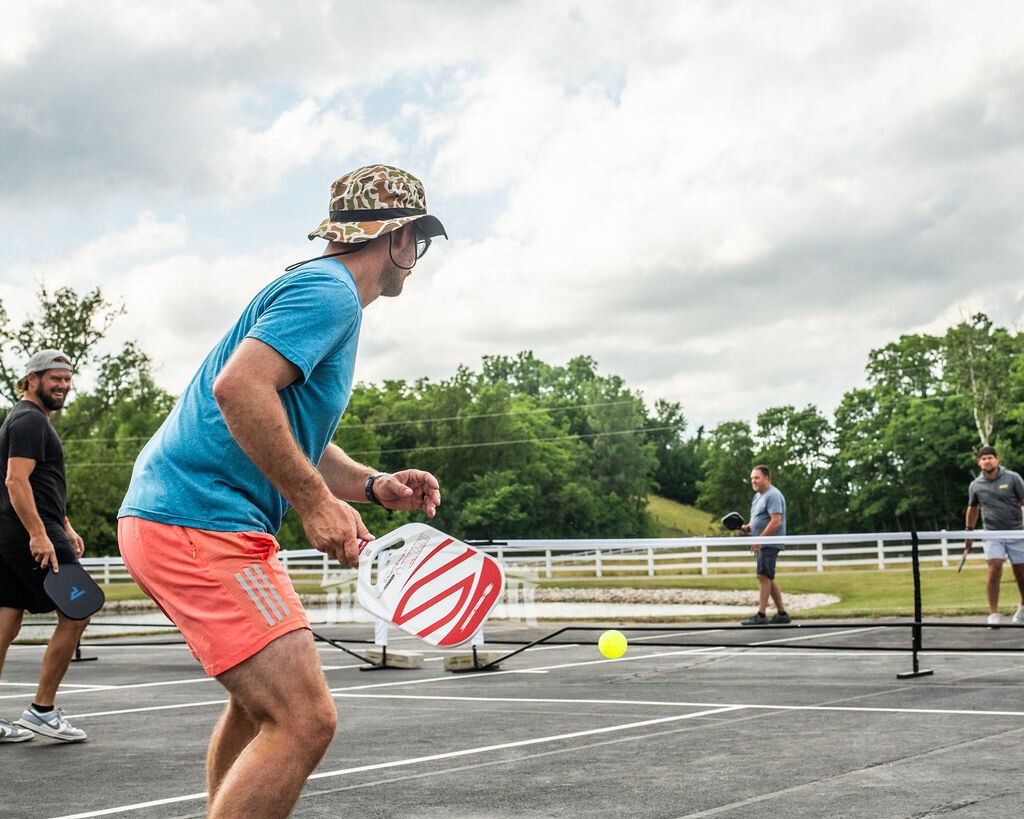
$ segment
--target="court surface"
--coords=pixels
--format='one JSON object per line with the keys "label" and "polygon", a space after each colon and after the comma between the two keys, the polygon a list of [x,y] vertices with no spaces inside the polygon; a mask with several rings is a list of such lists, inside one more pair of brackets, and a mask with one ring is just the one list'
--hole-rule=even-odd
{"label": "court surface", "polygon": [[[604,660],[595,647],[597,632],[566,633],[557,645],[539,646],[507,660],[495,671],[465,674],[445,672],[442,653],[392,630],[390,648],[423,650],[427,661],[422,669],[360,671],[361,662],[324,643],[318,649],[340,713],[338,735],[302,794],[295,817],[757,817],[1018,817],[1022,805],[1021,765],[1024,736],[1023,654],[925,651],[920,665],[935,670],[932,676],[897,680],[912,664],[908,654],[880,650],[909,640],[865,621],[814,629],[760,629],[748,637],[760,648],[719,646],[738,638],[735,631],[630,632],[630,649],[622,660]],[[204,759],[209,733],[226,700],[219,684],[206,678],[185,647],[154,637],[128,645],[88,638],[83,655],[98,660],[73,663],[58,700],[73,723],[90,733],[83,745],[65,745],[43,739],[0,747],[4,817],[177,817],[205,815]],[[0,687],[0,714],[15,719],[32,694],[43,647],[12,646]],[[970,649],[1024,646],[1024,628],[948,631],[941,645]],[[489,625],[487,650],[512,650],[496,640],[526,640],[558,626]],[[316,626],[359,651],[372,636],[372,626]],[[812,646],[861,645],[857,651],[814,650]],[[702,642],[699,646],[650,645],[674,640]]]}

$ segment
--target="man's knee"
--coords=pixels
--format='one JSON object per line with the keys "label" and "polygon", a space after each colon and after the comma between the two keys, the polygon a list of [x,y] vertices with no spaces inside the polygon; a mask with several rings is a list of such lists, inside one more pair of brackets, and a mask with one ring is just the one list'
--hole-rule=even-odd
{"label": "man's knee", "polygon": [[57,611],[58,623],[55,632],[78,639],[84,632],[92,618],[86,618],[82,620],[74,620]]}
{"label": "man's knee", "polygon": [[230,691],[232,706],[241,710],[261,729],[282,725],[311,745],[326,747],[335,733],[337,721],[337,711],[321,669],[316,651],[300,632],[293,632],[273,642],[262,651],[239,666],[219,676],[218,680]]}
{"label": "man's knee", "polygon": [[296,697],[280,703],[281,708],[275,708],[273,714],[268,713],[255,720],[260,729],[271,727],[284,728],[283,734],[292,740],[297,753],[308,755],[315,766],[334,738],[337,726],[337,711],[333,700],[325,689],[324,696],[309,700],[304,697]]}

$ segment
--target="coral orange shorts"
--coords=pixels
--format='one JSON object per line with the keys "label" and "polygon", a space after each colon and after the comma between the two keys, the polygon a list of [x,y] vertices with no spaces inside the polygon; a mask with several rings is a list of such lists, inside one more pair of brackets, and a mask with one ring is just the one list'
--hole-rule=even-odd
{"label": "coral orange shorts", "polygon": [[276,555],[280,548],[274,536],[258,532],[219,532],[159,523],[133,517],[119,519],[118,536],[120,551],[127,569],[143,591],[155,601],[180,630],[192,652],[210,676],[217,676],[252,656],[275,639],[292,631],[310,627],[309,620],[286,572]]}

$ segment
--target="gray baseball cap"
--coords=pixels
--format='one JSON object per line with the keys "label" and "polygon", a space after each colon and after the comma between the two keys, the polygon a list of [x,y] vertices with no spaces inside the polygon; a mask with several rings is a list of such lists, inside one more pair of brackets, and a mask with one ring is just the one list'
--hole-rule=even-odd
{"label": "gray baseball cap", "polygon": [[34,354],[29,360],[26,366],[25,374],[37,373],[52,369],[62,369],[74,372],[70,361],[70,357],[56,349],[44,349]]}

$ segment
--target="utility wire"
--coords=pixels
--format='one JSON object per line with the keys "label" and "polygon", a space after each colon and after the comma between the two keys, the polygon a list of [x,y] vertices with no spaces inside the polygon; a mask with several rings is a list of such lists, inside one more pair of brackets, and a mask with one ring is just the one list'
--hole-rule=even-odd
{"label": "utility wire", "polygon": [[[476,442],[460,444],[429,445],[377,450],[352,451],[346,450],[347,455],[356,456],[392,454],[406,452],[434,451],[534,444],[566,440],[589,439],[674,430],[673,426],[642,428],[604,432],[584,433],[568,435],[498,441]],[[118,467],[133,466],[134,462],[71,462],[66,464],[66,468],[81,468]]]}

